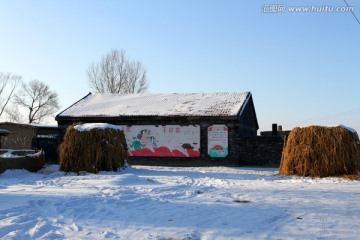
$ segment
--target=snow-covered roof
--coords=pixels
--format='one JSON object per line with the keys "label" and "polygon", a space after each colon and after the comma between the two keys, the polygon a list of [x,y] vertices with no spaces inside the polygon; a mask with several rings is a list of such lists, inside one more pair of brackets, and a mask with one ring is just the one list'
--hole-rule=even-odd
{"label": "snow-covered roof", "polygon": [[91,131],[93,129],[106,129],[108,128],[118,130],[123,130],[123,128],[117,125],[115,125],[104,123],[86,123],[84,124],[79,124],[74,127],[74,129],[80,132]]}
{"label": "snow-covered roof", "polygon": [[0,122],[0,126],[9,125],[19,126],[35,128],[56,128],[59,127],[55,124],[47,124],[31,123],[24,123],[8,122]]}
{"label": "snow-covered roof", "polygon": [[250,92],[239,93],[235,92],[219,92],[215,93],[153,93],[131,94],[89,94],[59,114],[57,117],[106,117],[129,116],[236,116],[241,114],[242,107],[246,104],[251,95]]}

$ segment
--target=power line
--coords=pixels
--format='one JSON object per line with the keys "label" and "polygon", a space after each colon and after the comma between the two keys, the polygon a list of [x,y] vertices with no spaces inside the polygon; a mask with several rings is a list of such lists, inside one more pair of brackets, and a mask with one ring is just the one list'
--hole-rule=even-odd
{"label": "power line", "polygon": [[[333,119],[342,117],[356,114],[360,114],[360,109],[355,109],[357,110],[352,110],[348,111],[340,112],[335,113],[311,118],[299,120],[300,121],[286,122],[279,125],[282,125],[284,129],[285,128],[288,126],[295,125],[301,125],[309,123],[312,124],[315,122],[316,122]],[[269,128],[266,127],[262,127],[264,128],[260,128],[259,131],[264,130]]]}
{"label": "power line", "polygon": [[345,1],[347,0],[344,0],[345,3],[350,10],[352,14],[358,23],[359,25],[360,23],[360,22],[358,18],[357,18],[355,14],[352,10],[352,8],[350,8],[349,4]]}
{"label": "power line", "polygon": [[308,122],[324,120],[328,120],[332,119],[346,116],[360,113],[360,110],[354,110],[350,111],[347,111],[330,114],[316,117],[302,120],[300,121],[291,122],[288,124],[299,124]]}

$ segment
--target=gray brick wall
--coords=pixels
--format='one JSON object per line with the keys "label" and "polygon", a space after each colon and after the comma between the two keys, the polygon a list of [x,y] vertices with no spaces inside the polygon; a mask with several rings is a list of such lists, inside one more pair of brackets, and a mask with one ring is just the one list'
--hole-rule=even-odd
{"label": "gray brick wall", "polygon": [[239,166],[248,166],[271,167],[279,167],[281,159],[284,143],[284,139],[278,136],[257,136],[253,137],[244,137],[240,139],[240,153]]}

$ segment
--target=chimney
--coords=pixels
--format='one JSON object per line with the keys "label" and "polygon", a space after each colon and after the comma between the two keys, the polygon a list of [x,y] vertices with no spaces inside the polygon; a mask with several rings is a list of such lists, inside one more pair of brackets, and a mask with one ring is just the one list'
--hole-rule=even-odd
{"label": "chimney", "polygon": [[277,136],[277,124],[275,123],[273,124],[272,125],[272,134],[273,136]]}
{"label": "chimney", "polygon": [[282,132],[283,130],[282,129],[282,125],[278,125],[277,130],[278,132]]}

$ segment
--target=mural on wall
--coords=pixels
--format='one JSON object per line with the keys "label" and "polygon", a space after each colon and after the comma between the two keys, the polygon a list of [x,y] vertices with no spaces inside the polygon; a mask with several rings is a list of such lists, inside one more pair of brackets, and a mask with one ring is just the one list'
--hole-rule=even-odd
{"label": "mural on wall", "polygon": [[144,156],[167,157],[200,157],[200,126],[197,125],[193,126],[167,125],[163,126],[145,125],[138,125],[134,126],[123,126],[128,148],[129,156]]}
{"label": "mural on wall", "polygon": [[228,153],[228,127],[225,125],[213,125],[208,127],[208,154],[210,157],[217,158],[222,158],[227,157]]}

